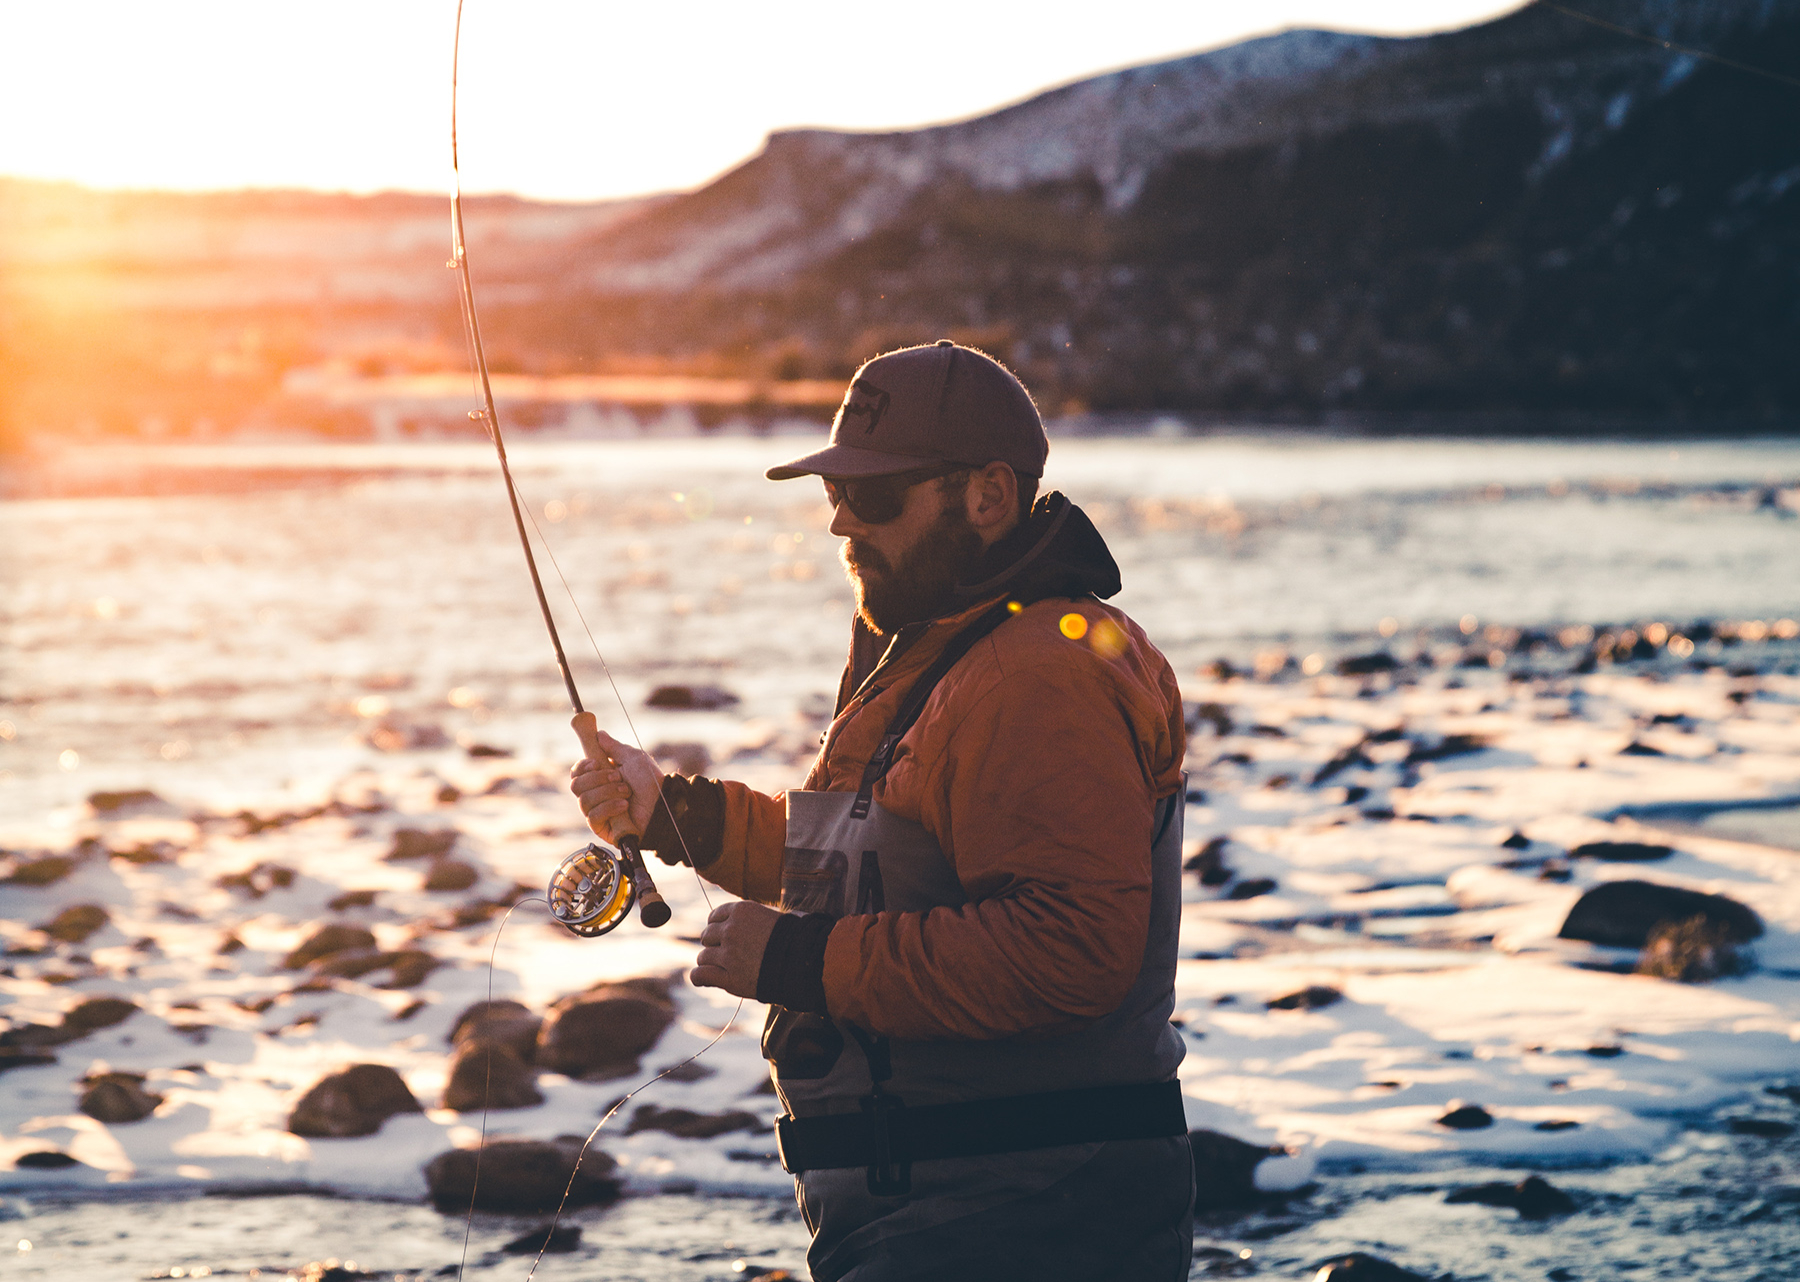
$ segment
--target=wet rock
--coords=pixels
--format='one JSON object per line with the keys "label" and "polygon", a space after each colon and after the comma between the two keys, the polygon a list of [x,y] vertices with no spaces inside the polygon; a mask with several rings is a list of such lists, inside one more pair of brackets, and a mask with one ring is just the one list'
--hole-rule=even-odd
{"label": "wet rock", "polygon": [[53,1064],[57,1062],[54,1052],[42,1047],[0,1045],[0,1073],[9,1069]]}
{"label": "wet rock", "polygon": [[513,750],[484,743],[475,743],[468,746],[465,750],[468,757],[475,759],[491,758],[500,759],[513,757]]}
{"label": "wet rock", "polygon": [[106,1124],[120,1124],[134,1122],[149,1116],[163,1101],[163,1097],[145,1090],[143,1073],[110,1072],[88,1077],[78,1106],[81,1112]]}
{"label": "wet rock", "polygon": [[1437,1119],[1437,1124],[1451,1129],[1462,1130],[1481,1129],[1491,1126],[1495,1120],[1485,1108],[1477,1104],[1464,1104],[1453,1108]]}
{"label": "wet rock", "polygon": [[1227,893],[1226,898],[1232,900],[1246,900],[1271,893],[1277,889],[1277,883],[1274,879],[1265,877],[1247,879],[1239,882]]}
{"label": "wet rock", "polygon": [[1597,841],[1580,844],[1569,851],[1571,857],[1589,857],[1611,862],[1648,862],[1666,858],[1674,852],[1674,847],[1658,844],[1623,841]]}
{"label": "wet rock", "polygon": [[288,969],[300,969],[321,958],[334,953],[350,949],[367,950],[374,949],[376,942],[372,932],[361,926],[345,923],[331,923],[321,927],[288,954],[281,963]]}
{"label": "wet rock", "polygon": [[1698,983],[1747,973],[1754,968],[1754,960],[1734,941],[1732,929],[1695,915],[1684,922],[1661,922],[1651,930],[1636,966],[1637,973],[1687,983]]}
{"label": "wet rock", "polygon": [[114,791],[97,791],[88,795],[87,804],[93,815],[114,818],[147,812],[173,812],[173,808],[157,794],[147,789],[133,789]]}
{"label": "wet rock", "polygon": [[397,989],[413,987],[429,975],[442,962],[423,950],[411,949],[392,951],[357,948],[329,953],[314,964],[314,974],[338,978],[360,978],[377,970],[390,969],[393,977],[381,987]]}
{"label": "wet rock", "polygon": [[455,843],[459,835],[456,829],[423,830],[412,828],[401,828],[394,832],[390,849],[384,857],[386,861],[404,861],[414,859],[435,859],[446,856]]}
{"label": "wet rock", "polygon": [[473,1038],[462,1042],[454,1052],[441,1106],[462,1112],[533,1107],[544,1102],[544,1097],[536,1087],[536,1071],[507,1043]]}
{"label": "wet rock", "polygon": [[1765,1093],[1787,1099],[1794,1104],[1800,1104],[1800,1084],[1793,1084],[1784,1083],[1768,1085],[1764,1089]]}
{"label": "wet rock", "polygon": [[1232,719],[1225,705],[1215,702],[1184,703],[1183,710],[1185,730],[1191,735],[1198,732],[1202,726],[1210,726],[1216,736],[1223,737],[1231,734],[1234,728]]}
{"label": "wet rock", "polygon": [[661,1131],[683,1138],[705,1139],[737,1131],[764,1133],[772,1129],[752,1112],[731,1110],[715,1114],[704,1114],[681,1108],[664,1109],[647,1103],[636,1110],[626,1131],[627,1135],[649,1130]]}
{"label": "wet rock", "polygon": [[1183,865],[1184,871],[1196,873],[1201,883],[1207,886],[1223,885],[1233,877],[1235,873],[1224,863],[1224,854],[1229,839],[1222,835],[1211,838],[1192,856]]}
{"label": "wet rock", "polygon": [[80,943],[109,924],[110,916],[102,906],[90,904],[69,906],[60,912],[49,922],[42,925],[38,928],[54,939],[70,943]]}
{"label": "wet rock", "polygon": [[1343,998],[1341,991],[1325,985],[1314,985],[1268,1001],[1266,1007],[1272,1010],[1316,1010],[1335,1004]]}
{"label": "wet rock", "polygon": [[504,1138],[489,1140],[478,1156],[475,1149],[453,1149],[436,1156],[424,1168],[430,1201],[441,1212],[462,1214],[470,1208],[505,1213],[548,1213],[557,1209],[568,1187],[568,1207],[608,1203],[619,1197],[620,1183],[613,1175],[617,1164],[606,1154],[591,1147],[582,1153],[584,1137],[564,1136],[552,1141]]}
{"label": "wet rock", "polygon": [[304,1095],[290,1115],[287,1129],[297,1135],[320,1138],[362,1136],[376,1133],[390,1116],[424,1111],[396,1070],[385,1065],[359,1064],[323,1078]]}
{"label": "wet rock", "polygon": [[1777,1119],[1746,1117],[1730,1118],[1727,1123],[1728,1129],[1735,1134],[1750,1135],[1765,1138],[1784,1138],[1794,1133],[1796,1129],[1794,1124]]}
{"label": "wet rock", "polygon": [[[1481,751],[1489,747],[1489,741],[1482,735],[1458,733],[1445,736],[1434,744],[1414,744],[1403,763],[1409,765],[1440,760]],[[1485,656],[1481,662],[1481,666],[1486,666]]]}
{"label": "wet rock", "polygon": [[1392,654],[1385,651],[1379,651],[1362,655],[1345,657],[1337,663],[1337,672],[1341,675],[1348,676],[1369,675],[1395,671],[1401,666]]}
{"label": "wet rock", "polygon": [[60,1151],[49,1150],[29,1152],[19,1156],[14,1161],[14,1169],[65,1169],[82,1165],[79,1161],[68,1154]]}
{"label": "wet rock", "polygon": [[538,1036],[543,1020],[519,1002],[510,1000],[480,1001],[465,1009],[454,1021],[447,1039],[453,1046],[475,1039],[508,1045],[522,1061],[529,1062],[534,1055]]}
{"label": "wet rock", "polygon": [[97,997],[84,1000],[63,1015],[63,1029],[72,1039],[123,1022],[139,1009],[135,1003],[126,999],[114,997]]}
{"label": "wet rock", "polygon": [[1520,831],[1515,830],[1499,844],[1504,848],[1517,850],[1529,848],[1532,844],[1531,840]]}
{"label": "wet rock", "polygon": [[1570,1196],[1534,1174],[1515,1184],[1496,1182],[1461,1188],[1450,1192],[1444,1200],[1448,1203],[1469,1203],[1516,1209],[1523,1219],[1540,1219],[1573,1213],[1577,1206]]}
{"label": "wet rock", "polygon": [[1362,1252],[1352,1252],[1348,1254],[1320,1261],[1311,1282],[1429,1282],[1424,1276],[1401,1267],[1382,1258]]}
{"label": "wet rock", "polygon": [[500,1248],[504,1254],[527,1255],[569,1253],[576,1251],[580,1246],[581,1232],[580,1226],[558,1224],[546,1222],[508,1242]]}
{"label": "wet rock", "polygon": [[241,891],[247,894],[253,899],[260,899],[275,889],[285,889],[292,886],[297,875],[293,869],[271,862],[259,862],[244,871],[219,877],[216,884],[225,889]]}
{"label": "wet rock", "polygon": [[1763,923],[1751,909],[1729,898],[1644,881],[1630,880],[1604,883],[1585,892],[1571,910],[1559,931],[1559,937],[1618,947],[1642,948],[1658,924],[1683,922],[1699,915],[1725,931],[1731,942],[1746,942],[1763,934]]}
{"label": "wet rock", "polygon": [[1189,1132],[1196,1178],[1196,1211],[1231,1209],[1252,1205],[1266,1197],[1254,1184],[1256,1166],[1267,1157],[1284,1155],[1286,1150],[1278,1146],[1255,1145],[1220,1133],[1202,1129]]}
{"label": "wet rock", "polygon": [[429,892],[453,892],[465,890],[475,885],[480,876],[479,871],[469,863],[449,858],[441,858],[433,863],[424,878],[422,888]]}
{"label": "wet rock", "polygon": [[704,743],[684,742],[659,742],[648,749],[650,753],[665,770],[690,777],[704,774],[711,765],[710,753]]}
{"label": "wet rock", "polygon": [[77,861],[70,856],[49,855],[34,859],[17,861],[11,871],[0,883],[24,886],[43,886],[53,884],[68,876],[76,866]]}
{"label": "wet rock", "polygon": [[1568,1119],[1549,1119],[1535,1124],[1532,1129],[1543,1132],[1559,1132],[1579,1128],[1580,1122]]}
{"label": "wet rock", "polygon": [[564,998],[551,1008],[540,1030],[535,1058],[538,1065],[575,1077],[598,1081],[637,1072],[639,1057],[651,1048],[677,1016],[667,980],[642,979],[598,985],[587,991]]}
{"label": "wet rock", "polygon": [[1362,751],[1362,745],[1358,743],[1342,750],[1324,764],[1314,773],[1309,782],[1313,786],[1317,787],[1329,781],[1344,770],[1356,767],[1370,767],[1375,763]]}
{"label": "wet rock", "polygon": [[246,946],[239,936],[234,932],[227,931],[221,938],[215,950],[218,955],[230,955],[244,950]]}
{"label": "wet rock", "polygon": [[378,891],[365,889],[361,890],[346,891],[332,898],[327,904],[332,911],[343,911],[353,908],[364,908],[372,906]]}
{"label": "wet rock", "polygon": [[657,686],[646,701],[648,707],[672,710],[716,710],[733,706],[741,702],[737,695],[716,685],[699,685],[670,684]]}

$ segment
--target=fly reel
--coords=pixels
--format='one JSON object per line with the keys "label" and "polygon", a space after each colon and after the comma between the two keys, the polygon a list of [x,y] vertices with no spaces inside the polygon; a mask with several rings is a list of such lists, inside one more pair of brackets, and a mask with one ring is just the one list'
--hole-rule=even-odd
{"label": "fly reel", "polygon": [[625,837],[618,847],[602,842],[592,843],[566,857],[553,872],[546,889],[551,915],[570,932],[582,937],[594,937],[610,932],[628,916],[634,904],[641,904],[640,918],[645,926],[657,927],[666,923],[672,915],[644,865],[635,838]]}

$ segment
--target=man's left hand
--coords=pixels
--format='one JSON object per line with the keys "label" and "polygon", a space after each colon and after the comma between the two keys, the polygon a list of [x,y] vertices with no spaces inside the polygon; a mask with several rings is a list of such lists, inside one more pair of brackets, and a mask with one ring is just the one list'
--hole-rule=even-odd
{"label": "man's left hand", "polygon": [[780,912],[747,900],[721,905],[713,910],[700,938],[703,945],[689,979],[697,986],[718,987],[734,995],[754,999],[764,953]]}

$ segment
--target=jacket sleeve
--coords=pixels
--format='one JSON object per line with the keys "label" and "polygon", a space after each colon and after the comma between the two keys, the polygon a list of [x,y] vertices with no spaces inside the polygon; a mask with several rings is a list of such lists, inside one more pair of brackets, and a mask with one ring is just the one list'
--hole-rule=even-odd
{"label": "jacket sleeve", "polygon": [[1169,756],[1167,717],[1144,692],[1112,678],[1103,661],[1032,666],[1006,675],[911,757],[908,768],[924,771],[920,822],[938,838],[971,901],[961,907],[847,917],[834,927],[825,948],[824,979],[829,1012],[876,1033],[898,1038],[976,1040],[1069,1032],[1111,1013],[1124,998],[1140,970],[1148,934],[1151,893],[1150,851],[1155,793]]}
{"label": "jacket sleeve", "polygon": [[719,781],[724,791],[724,822],[720,856],[700,870],[706,878],[738,897],[772,905],[779,899],[786,824],[786,807],[784,794],[767,795],[736,781]]}

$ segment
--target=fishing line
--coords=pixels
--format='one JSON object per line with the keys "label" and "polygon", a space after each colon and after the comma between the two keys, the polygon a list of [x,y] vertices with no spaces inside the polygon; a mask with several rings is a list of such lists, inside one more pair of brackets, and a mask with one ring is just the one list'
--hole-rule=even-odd
{"label": "fishing line", "polygon": [[[458,0],[453,45],[450,125],[453,184],[451,218],[453,258],[449,266],[458,271],[465,340],[483,408],[469,416],[481,419],[494,445],[535,594],[579,729],[585,716],[587,732],[594,731],[591,715],[584,708],[543,586],[526,527],[526,514],[596,655],[638,750],[644,752],[643,742],[607,661],[529,504],[523,504],[508,461],[480,332],[467,251],[462,211],[457,116],[463,0]],[[616,1102],[603,1115],[578,1150],[569,1180],[528,1278],[534,1277],[569,1197],[586,1152],[607,1122],[632,1098],[664,1078],[696,1061],[733,1029],[746,1001],[740,997],[735,1010],[718,1033],[695,1053],[656,1074]],[[663,905],[660,921],[649,920],[650,900],[662,904],[632,834],[619,835],[620,877],[634,868],[643,885],[645,924],[660,925],[670,915]],[[485,1147],[488,1120],[492,1054],[488,1048],[481,1123],[458,1276],[463,1276],[478,1196],[481,1155]],[[557,920],[562,918],[550,900],[531,897],[511,904],[496,930],[488,965],[488,1002],[493,1001],[493,978],[499,942],[514,910],[526,902],[543,902]],[[693,873],[709,912],[713,903],[678,824],[673,825],[684,859]],[[664,804],[659,793],[652,805]]]}
{"label": "fishing line", "polygon": [[1634,30],[1548,0],[1544,0],[1545,7],[1569,17],[1586,22],[1597,27],[1674,52],[1694,57],[1791,86],[1800,88],[1799,79],[1733,60],[1707,51],[1685,46]]}

